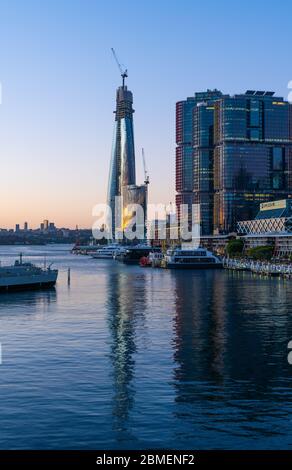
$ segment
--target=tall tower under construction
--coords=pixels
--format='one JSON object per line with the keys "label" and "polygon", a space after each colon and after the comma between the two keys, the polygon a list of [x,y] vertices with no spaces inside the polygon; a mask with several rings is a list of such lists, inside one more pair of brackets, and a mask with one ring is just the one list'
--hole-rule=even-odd
{"label": "tall tower under construction", "polygon": [[[117,229],[121,229],[125,230],[127,225],[131,219],[127,210],[128,204],[140,204],[143,208],[146,221],[147,184],[140,186],[136,186],[135,155],[133,120],[133,97],[132,92],[128,90],[124,80],[127,76],[127,70],[123,70],[117,59],[114,50],[113,52],[114,56],[120,69],[122,80],[122,85],[118,87],[116,94],[116,101],[115,120],[111,160],[108,187],[108,203],[112,212],[112,228],[113,238]],[[122,207],[116,207],[116,196],[122,196],[123,200]]]}

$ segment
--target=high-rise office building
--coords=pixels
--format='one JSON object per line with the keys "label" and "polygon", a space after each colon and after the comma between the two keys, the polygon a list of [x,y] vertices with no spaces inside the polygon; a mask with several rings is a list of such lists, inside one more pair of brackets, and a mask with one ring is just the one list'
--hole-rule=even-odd
{"label": "high-rise office building", "polygon": [[235,96],[224,95],[218,90],[195,93],[193,97],[176,104],[176,202],[179,219],[179,204],[199,204],[200,214],[201,234],[226,233],[236,230],[237,221],[254,219],[261,202],[287,198],[292,189],[292,106],[281,98],[275,97],[273,92],[251,91]]}
{"label": "high-rise office building", "polygon": [[193,135],[194,157],[194,203],[201,205],[200,206],[201,235],[211,234],[213,230],[213,194],[214,190],[213,181],[213,138],[214,106],[206,101],[197,105],[194,109],[194,122]]}
{"label": "high-rise office building", "polygon": [[191,207],[194,201],[193,188],[193,151],[192,140],[193,118],[193,110],[196,105],[196,101],[195,97],[190,97],[185,100],[176,103],[176,163],[175,188],[177,193],[176,196],[176,204],[179,222],[180,220],[180,206],[183,204],[187,205],[189,209],[189,218],[191,215]]}
{"label": "high-rise office building", "polygon": [[24,222],[24,231],[27,231],[28,229],[28,222]]}
{"label": "high-rise office building", "polygon": [[[131,218],[126,210],[129,203],[134,204],[139,204],[143,198],[142,206],[145,207],[145,218],[146,215],[147,185],[140,186],[136,186],[135,159],[134,134],[133,127],[133,97],[132,92],[128,90],[123,78],[123,85],[117,89],[116,99],[115,122],[111,161],[108,186],[108,203],[112,212],[112,231],[114,236],[115,230],[120,231],[126,229],[128,223]],[[122,207],[116,207],[116,196],[123,196],[123,203]]]}
{"label": "high-rise office building", "polygon": [[275,97],[273,92],[251,91],[231,97],[224,97],[215,103],[214,121],[214,228],[216,232],[226,233],[235,230],[237,221],[253,219],[258,211],[260,203],[267,201],[287,198],[292,189],[292,120],[291,105],[280,97]]}
{"label": "high-rise office building", "polygon": [[[202,204],[203,210],[200,216],[203,232],[208,234],[211,229],[208,215],[206,220],[206,210],[210,212],[212,207],[208,201],[209,193],[212,189],[212,183],[206,183],[210,178],[209,174],[213,170],[209,167],[212,166],[213,124],[213,109],[210,113],[211,103],[222,96],[221,92],[215,89],[195,93],[193,97],[188,97],[187,100],[176,102],[176,204],[179,222],[180,220],[180,205],[184,204],[188,206],[189,223],[191,219],[191,210],[192,204]],[[201,111],[197,112],[197,106],[202,103],[208,107],[204,107]]]}
{"label": "high-rise office building", "polygon": [[197,104],[193,111],[193,136],[194,184],[193,188],[194,194],[194,203],[199,205],[201,231],[201,235],[207,235],[213,233],[213,213],[214,191],[214,112],[215,108],[214,104],[216,100],[223,98],[221,91],[215,90],[205,94],[205,99]]}

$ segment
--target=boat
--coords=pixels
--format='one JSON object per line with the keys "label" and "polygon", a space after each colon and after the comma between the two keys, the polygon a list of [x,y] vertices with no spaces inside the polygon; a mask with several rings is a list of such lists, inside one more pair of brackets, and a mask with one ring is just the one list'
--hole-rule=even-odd
{"label": "boat", "polygon": [[77,255],[90,255],[94,253],[98,250],[101,249],[101,245],[76,245],[71,249],[71,253]]}
{"label": "boat", "polygon": [[139,264],[141,258],[147,258],[148,256],[151,252],[160,251],[160,248],[156,247],[152,247],[147,245],[138,245],[134,246],[130,246],[120,253],[117,259],[122,262],[126,264]]}
{"label": "boat", "polygon": [[189,249],[177,248],[173,248],[175,249],[168,250],[165,257],[166,261],[166,267],[172,269],[206,269],[223,268],[223,264],[220,258],[216,256],[211,252],[204,248]]}
{"label": "boat", "polygon": [[35,289],[39,289],[53,287],[57,281],[58,273],[58,269],[51,269],[51,266],[42,268],[35,265],[29,262],[23,262],[21,254],[20,259],[15,261],[14,265],[0,266],[0,291],[5,292],[14,290]]}
{"label": "boat", "polygon": [[120,248],[115,244],[111,244],[113,245],[107,245],[95,251],[97,252],[93,253],[92,253],[91,257],[95,259],[113,259],[115,255],[116,251]]}
{"label": "boat", "polygon": [[144,256],[140,259],[139,264],[142,267],[163,267],[163,266],[165,259],[163,254],[161,250],[159,249],[160,250],[151,251],[147,257]]}
{"label": "boat", "polygon": [[139,261],[139,265],[142,267],[151,267],[152,265],[149,259],[149,256],[142,256],[142,257]]}
{"label": "boat", "polygon": [[120,261],[122,256],[125,252],[127,248],[124,246],[122,245],[118,247],[115,252],[113,256],[113,259]]}
{"label": "boat", "polygon": [[148,257],[152,267],[164,267],[165,257],[161,250],[157,251],[152,251],[149,255]]}

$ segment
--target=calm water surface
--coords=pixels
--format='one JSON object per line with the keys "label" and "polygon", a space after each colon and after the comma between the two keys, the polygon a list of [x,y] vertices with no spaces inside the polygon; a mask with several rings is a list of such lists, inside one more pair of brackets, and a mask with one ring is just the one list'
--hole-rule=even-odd
{"label": "calm water surface", "polygon": [[[287,343],[292,337],[292,281],[258,278],[246,273],[199,271],[180,272],[129,267],[110,260],[97,260],[69,254],[68,246],[21,247],[28,259],[42,263],[44,254],[61,270],[55,291],[0,294],[0,337],[3,363],[0,367],[0,448],[67,449],[127,449],[132,448],[223,449],[254,448],[271,449],[292,448],[292,368],[287,361]],[[21,248],[1,246],[0,255],[3,264],[14,260]],[[67,285],[66,269],[71,266],[71,286]]]}

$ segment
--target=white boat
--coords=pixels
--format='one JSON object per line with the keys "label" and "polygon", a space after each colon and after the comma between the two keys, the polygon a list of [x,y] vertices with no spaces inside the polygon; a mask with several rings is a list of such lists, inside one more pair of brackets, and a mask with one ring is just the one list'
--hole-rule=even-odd
{"label": "white boat", "polygon": [[173,269],[207,269],[222,268],[223,266],[221,259],[216,256],[211,252],[204,248],[188,249],[179,248],[175,248],[167,251],[165,258],[166,258],[166,267]]}
{"label": "white boat", "polygon": [[117,247],[117,248],[113,256],[113,259],[118,260],[119,260],[124,256],[122,255],[126,252],[127,248],[127,247],[120,245],[122,246]]}
{"label": "white boat", "polygon": [[14,265],[8,266],[0,266],[0,291],[3,292],[14,290],[33,289],[47,288],[55,285],[58,275],[58,270],[49,268],[41,268],[31,263],[22,261],[22,255],[20,255],[20,260],[15,261]]}
{"label": "white boat", "polygon": [[97,250],[96,251],[96,252],[91,255],[92,258],[97,259],[113,259],[116,253],[119,249],[119,246],[115,244],[111,245],[106,245],[103,247]]}

